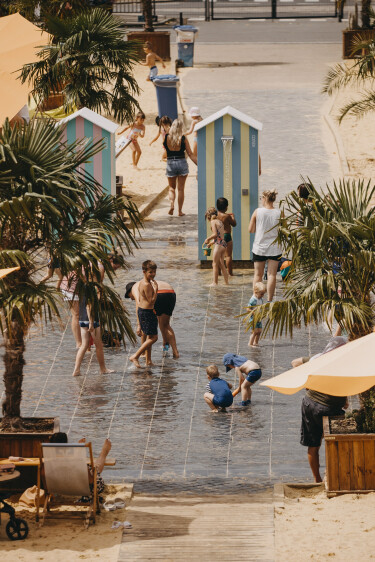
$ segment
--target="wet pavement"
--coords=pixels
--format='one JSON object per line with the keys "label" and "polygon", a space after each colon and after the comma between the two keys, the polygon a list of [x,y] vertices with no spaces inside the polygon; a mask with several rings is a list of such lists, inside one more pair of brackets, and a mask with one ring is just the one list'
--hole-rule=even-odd
{"label": "wet pavement", "polygon": [[[151,369],[136,370],[128,359],[131,349],[105,350],[106,363],[117,372],[110,375],[100,375],[94,352],[87,354],[81,370],[83,376],[72,378],[75,354],[73,338],[68,323],[61,329],[33,330],[27,344],[22,410],[24,416],[60,416],[61,431],[69,432],[69,441],[75,441],[84,436],[93,443],[94,450],[97,454],[104,438],[109,436],[113,445],[111,454],[117,459],[116,467],[105,470],[106,480],[126,479],[137,483],[136,489],[154,493],[170,491],[213,492],[252,490],[266,487],[276,480],[304,480],[309,477],[305,450],[299,444],[300,406],[302,395],[284,396],[255,384],[251,408],[244,409],[239,406],[239,396],[227,414],[211,414],[203,399],[206,382],[205,366],[212,363],[220,365],[225,352],[238,352],[260,362],[264,380],[289,368],[292,358],[321,350],[328,336],[321,330],[296,332],[293,340],[263,340],[259,350],[247,348],[248,337],[238,316],[251,295],[251,271],[237,271],[230,287],[208,288],[212,272],[197,268],[197,229],[194,208],[196,197],[194,180],[188,186],[187,216],[181,219],[167,216],[165,201],[146,223],[141,248],[131,260],[132,270],[118,275],[116,286],[122,295],[127,282],[141,278],[141,262],[153,258],[158,264],[158,277],[170,282],[176,290],[177,302],[173,322],[181,355],[179,360],[162,356],[161,340],[154,347],[153,356],[156,366]],[[126,301],[133,319],[135,315],[134,303]],[[231,372],[228,380],[234,382]],[[280,296],[281,278],[278,282]]]}

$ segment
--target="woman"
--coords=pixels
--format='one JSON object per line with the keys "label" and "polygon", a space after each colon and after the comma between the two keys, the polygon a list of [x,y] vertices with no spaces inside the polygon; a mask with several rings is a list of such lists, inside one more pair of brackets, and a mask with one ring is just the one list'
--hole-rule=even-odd
{"label": "woman", "polygon": [[262,201],[263,207],[256,209],[251,218],[249,225],[249,233],[255,233],[255,239],[253,245],[254,278],[254,285],[262,281],[266,262],[268,262],[267,283],[267,287],[268,303],[273,300],[276,284],[276,276],[278,269],[279,261],[281,257],[282,249],[275,241],[281,213],[280,209],[275,209],[274,204],[277,194],[276,190],[268,190],[262,192]]}
{"label": "woman", "polygon": [[182,209],[184,201],[184,190],[187,177],[189,172],[188,165],[185,154],[185,150],[194,163],[197,164],[197,160],[191,149],[188,141],[183,134],[183,123],[179,118],[173,121],[171,128],[164,138],[163,145],[167,153],[167,163],[166,174],[168,178],[169,188],[170,209],[167,214],[173,215],[174,211],[174,206],[176,194],[176,185],[178,190],[178,216],[184,216]]}

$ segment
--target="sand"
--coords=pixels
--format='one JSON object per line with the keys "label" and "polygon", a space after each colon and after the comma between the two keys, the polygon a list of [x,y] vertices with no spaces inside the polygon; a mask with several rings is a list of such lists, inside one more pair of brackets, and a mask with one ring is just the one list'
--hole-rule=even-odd
{"label": "sand", "polygon": [[[140,106],[146,117],[145,124],[146,128],[145,137],[140,139],[139,143],[142,153],[138,166],[139,170],[132,168],[132,151],[129,145],[116,160],[116,175],[123,175],[123,193],[131,196],[134,201],[140,209],[169,184],[165,175],[166,163],[162,161],[163,150],[161,137],[150,146],[150,142],[157,136],[158,130],[155,119],[158,114],[156,94],[154,84],[146,80],[148,73],[148,68],[140,65],[135,68],[134,75],[142,91],[138,99]],[[159,74],[175,74],[174,62],[165,62],[166,67],[164,70],[159,64]],[[192,164],[191,169],[192,173],[196,174],[196,168]],[[181,115],[181,105],[177,106]],[[182,77],[185,70],[178,76]],[[128,131],[123,134],[127,135]]]}
{"label": "sand", "polygon": [[[4,559],[8,562],[31,562],[43,560],[49,562],[73,562],[81,560],[94,560],[99,559],[104,562],[117,562],[122,536],[122,530],[111,530],[112,522],[116,520],[123,521],[127,520],[127,507],[111,512],[102,510],[95,523],[86,530],[81,519],[46,519],[44,526],[39,529],[35,519],[34,510],[21,508],[14,504],[12,505],[16,508],[17,516],[27,520],[29,525],[29,537],[23,541],[10,541],[7,537],[5,531],[5,525],[8,521],[8,515],[2,517],[3,525],[0,526],[0,550]],[[128,507],[131,495],[130,487],[123,485],[109,485],[103,495],[107,499],[123,497]]]}
{"label": "sand", "polygon": [[370,560],[375,559],[375,522],[374,518],[375,502],[375,493],[359,495],[355,494],[343,495],[328,499],[323,489],[297,490],[286,487],[284,506],[275,508],[275,536],[276,562],[303,562],[309,560],[317,561],[336,560],[342,562],[357,560]]}

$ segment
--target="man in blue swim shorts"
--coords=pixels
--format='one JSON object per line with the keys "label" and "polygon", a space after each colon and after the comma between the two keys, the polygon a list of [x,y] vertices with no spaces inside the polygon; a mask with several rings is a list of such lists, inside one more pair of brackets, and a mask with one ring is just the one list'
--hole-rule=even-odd
{"label": "man in blue swim shorts", "polygon": [[220,378],[220,374],[216,365],[211,365],[206,368],[207,377],[209,381],[206,387],[206,392],[204,396],[205,401],[213,412],[223,411],[233,403],[233,396],[231,391],[232,385],[226,381]]}

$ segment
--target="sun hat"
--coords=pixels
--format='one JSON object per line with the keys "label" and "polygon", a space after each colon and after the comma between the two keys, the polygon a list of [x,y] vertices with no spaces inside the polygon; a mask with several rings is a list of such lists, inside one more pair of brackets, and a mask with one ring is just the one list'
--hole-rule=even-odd
{"label": "sun hat", "polygon": [[247,358],[233,353],[226,353],[223,358],[223,363],[226,368],[226,372],[230,371],[232,367],[239,367],[244,364],[247,360]]}
{"label": "sun hat", "polygon": [[135,282],[130,282],[126,285],[125,298],[130,298],[130,294],[132,287],[137,283]]}
{"label": "sun hat", "polygon": [[192,117],[197,117],[201,116],[201,113],[199,107],[198,107],[194,106],[196,107],[191,107],[189,111],[189,115]]}

